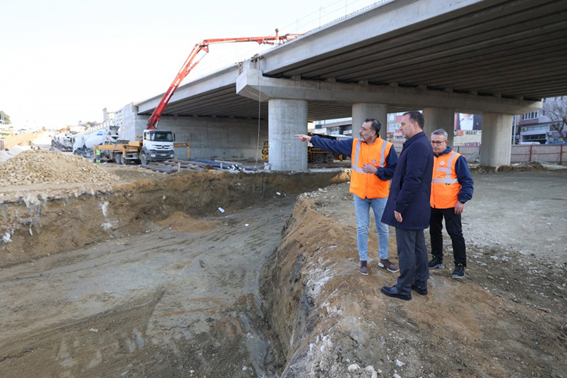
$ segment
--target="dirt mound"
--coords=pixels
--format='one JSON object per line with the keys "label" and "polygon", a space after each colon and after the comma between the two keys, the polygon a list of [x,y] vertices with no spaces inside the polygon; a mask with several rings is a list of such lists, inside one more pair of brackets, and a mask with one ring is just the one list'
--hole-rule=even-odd
{"label": "dirt mound", "polygon": [[0,165],[0,186],[19,185],[26,185],[44,183],[51,183],[60,184],[64,183],[101,182],[107,182],[118,179],[118,177],[109,173],[82,157],[75,155],[67,155],[54,151],[43,151],[29,150],[23,152],[1,164]]}
{"label": "dirt mound", "polygon": [[534,162],[515,163],[511,165],[505,165],[497,167],[477,166],[472,166],[471,171],[482,173],[510,172],[515,172],[538,171],[547,170],[540,162]]}

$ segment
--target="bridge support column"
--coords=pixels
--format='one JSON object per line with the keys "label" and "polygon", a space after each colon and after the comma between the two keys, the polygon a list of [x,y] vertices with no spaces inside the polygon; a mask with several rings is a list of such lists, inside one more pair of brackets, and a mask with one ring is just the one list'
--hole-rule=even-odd
{"label": "bridge support column", "polygon": [[454,116],[455,112],[455,109],[445,108],[424,108],[423,113],[425,121],[424,132],[429,139],[432,132],[437,129],[442,129],[446,131],[448,135],[448,145],[453,147],[454,137],[454,124],[455,120]]}
{"label": "bridge support column", "polygon": [[308,112],[308,102],[304,100],[274,99],[268,100],[268,118],[269,122],[268,126],[269,150],[269,163],[272,170],[283,171],[307,171],[308,167],[307,150],[306,143],[298,141],[293,134],[307,134]]}
{"label": "bridge support column", "polygon": [[381,126],[380,134],[384,140],[386,139],[387,131],[387,107],[385,104],[369,103],[355,103],[352,107],[352,137],[357,138],[362,125],[367,118],[375,118],[380,122]]}
{"label": "bridge support column", "polygon": [[510,165],[511,159],[511,139],[513,123],[513,115],[490,113],[483,113],[483,119],[481,143],[480,160],[481,166],[496,167],[506,165]]}

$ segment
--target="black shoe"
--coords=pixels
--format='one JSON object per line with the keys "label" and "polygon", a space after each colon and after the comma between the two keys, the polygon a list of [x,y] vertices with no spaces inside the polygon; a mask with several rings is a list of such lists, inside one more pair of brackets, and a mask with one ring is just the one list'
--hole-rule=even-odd
{"label": "black shoe", "polygon": [[457,279],[464,279],[465,277],[465,266],[461,263],[460,263],[455,266],[455,269],[452,274],[452,278]]}
{"label": "black shoe", "polygon": [[415,291],[417,293],[423,296],[427,295],[428,294],[427,287],[421,287],[415,284],[413,284],[412,286],[411,284],[411,289]]}
{"label": "black shoe", "polygon": [[428,265],[430,269],[443,269],[444,267],[443,260],[439,258],[436,256],[434,256],[431,261],[429,261]]}
{"label": "black shoe", "polygon": [[398,298],[404,300],[410,300],[412,299],[411,294],[403,294],[399,293],[397,287],[395,286],[391,287],[387,287],[385,286],[381,288],[381,292],[386,295],[390,297]]}

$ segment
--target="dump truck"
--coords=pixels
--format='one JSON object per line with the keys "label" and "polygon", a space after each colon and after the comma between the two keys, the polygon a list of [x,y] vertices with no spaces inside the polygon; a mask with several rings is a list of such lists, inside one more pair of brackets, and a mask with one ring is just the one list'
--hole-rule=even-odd
{"label": "dump truck", "polygon": [[51,146],[60,150],[64,152],[72,152],[73,150],[74,137],[72,134],[66,133],[59,133],[55,135],[54,135],[51,140]]}
{"label": "dump truck", "polygon": [[6,139],[14,136],[15,135],[13,131],[11,130],[0,130],[0,138],[2,139]]}
{"label": "dump truck", "polygon": [[[313,163],[320,164],[325,163],[329,164],[336,160],[344,161],[348,158],[346,155],[333,153],[328,151],[326,151],[314,146],[310,142],[308,145],[308,162]],[[267,162],[269,159],[269,141],[265,139],[262,151],[262,160]],[[333,140],[337,140],[337,138],[332,136],[318,134],[319,137]],[[309,133],[310,136],[314,134]]]}

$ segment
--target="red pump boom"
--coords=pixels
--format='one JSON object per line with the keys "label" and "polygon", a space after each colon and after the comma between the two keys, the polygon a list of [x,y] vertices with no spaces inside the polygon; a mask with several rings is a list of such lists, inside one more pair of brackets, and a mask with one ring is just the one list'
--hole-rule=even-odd
{"label": "red pump boom", "polygon": [[212,39],[208,39],[196,44],[189,55],[178,73],[149,119],[147,125],[147,129],[156,129],[162,114],[175,91],[184,79],[199,62],[200,61],[193,63],[198,53],[202,50],[208,53],[210,44],[240,42],[256,42],[259,44],[275,44],[276,40],[280,44],[295,38],[301,34],[288,34],[280,36],[276,28],[276,36],[254,37],[232,38]]}

